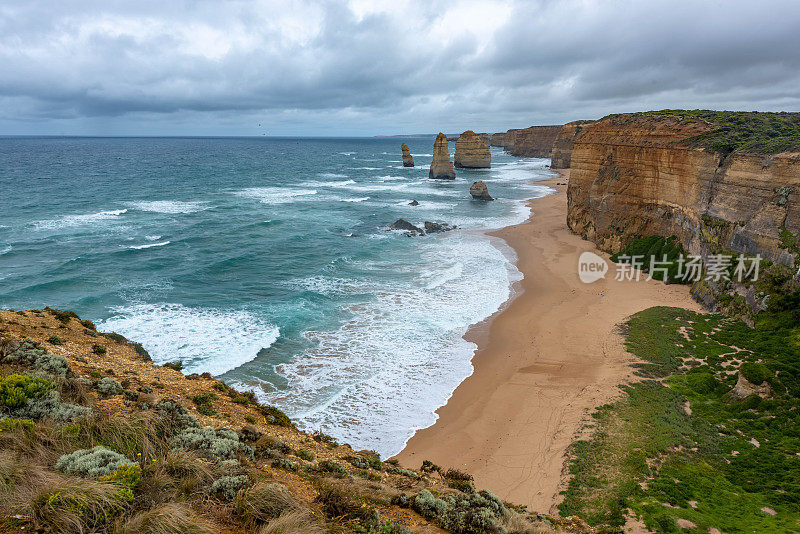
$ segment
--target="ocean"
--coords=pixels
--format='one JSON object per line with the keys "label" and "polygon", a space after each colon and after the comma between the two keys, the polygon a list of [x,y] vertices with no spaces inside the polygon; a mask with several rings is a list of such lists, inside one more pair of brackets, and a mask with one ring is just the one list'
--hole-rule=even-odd
{"label": "ocean", "polygon": [[[386,457],[399,452],[415,430],[435,423],[435,411],[473,370],[470,361],[477,346],[461,338],[469,326],[490,316],[512,297],[514,283],[521,279],[512,249],[485,232],[527,220],[526,199],[548,195],[549,189],[534,182],[551,177],[547,159],[516,159],[494,148],[490,170],[458,170],[455,182],[428,180],[433,138],[0,138],[0,307],[18,309],[49,307],[73,310],[105,331],[115,331],[143,344],[157,364],[182,360],[185,372],[208,372],[283,409],[305,430],[320,430],[358,449],[372,449]],[[400,217],[420,226],[425,220],[455,224],[457,231],[411,238],[385,228]],[[471,200],[469,185],[480,178],[498,200],[487,203]],[[400,143],[408,143],[417,167],[402,168]]]}

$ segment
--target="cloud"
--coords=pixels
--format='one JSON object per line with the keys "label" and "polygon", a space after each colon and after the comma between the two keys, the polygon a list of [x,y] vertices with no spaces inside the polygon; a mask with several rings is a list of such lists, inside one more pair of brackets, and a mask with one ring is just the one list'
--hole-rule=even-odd
{"label": "cloud", "polygon": [[259,122],[272,134],[363,134],[473,129],[487,131],[601,116],[611,112],[670,107],[797,110],[800,106],[800,7],[792,0],[688,2],[656,0],[503,2],[499,1],[391,2],[358,0],[313,2],[304,0],[137,2],[82,0],[56,3],[33,0],[19,3],[0,3],[0,128],[0,133],[140,133],[256,134]]}

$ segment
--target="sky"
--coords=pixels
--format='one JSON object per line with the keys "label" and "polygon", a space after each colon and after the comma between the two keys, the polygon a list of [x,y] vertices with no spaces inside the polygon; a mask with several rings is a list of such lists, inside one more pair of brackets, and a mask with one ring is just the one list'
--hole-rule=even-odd
{"label": "sky", "polygon": [[501,1],[487,0],[213,1],[171,0],[0,0],[0,135],[201,135],[360,136],[473,131],[493,132],[539,124],[559,124],[578,119],[595,119],[611,113],[667,108],[800,111],[800,0],[627,0]]}

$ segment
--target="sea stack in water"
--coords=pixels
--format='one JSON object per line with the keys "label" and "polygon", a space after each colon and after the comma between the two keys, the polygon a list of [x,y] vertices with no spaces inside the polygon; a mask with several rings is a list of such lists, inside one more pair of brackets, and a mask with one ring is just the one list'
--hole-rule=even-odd
{"label": "sea stack in water", "polygon": [[455,180],[455,170],[453,164],[450,160],[447,138],[445,134],[439,133],[436,138],[433,151],[433,159],[430,167],[429,176],[430,179],[436,179]]}
{"label": "sea stack in water", "polygon": [[455,167],[460,168],[489,168],[491,164],[491,158],[489,146],[482,140],[480,136],[471,130],[466,130],[455,143],[455,154],[454,159]]}
{"label": "sea stack in water", "polygon": [[483,181],[476,181],[471,185],[470,189],[470,193],[474,199],[478,200],[489,201],[495,200],[489,195],[488,188]]}
{"label": "sea stack in water", "polygon": [[409,147],[405,143],[401,144],[403,167],[414,167],[414,161],[412,156],[410,153]]}

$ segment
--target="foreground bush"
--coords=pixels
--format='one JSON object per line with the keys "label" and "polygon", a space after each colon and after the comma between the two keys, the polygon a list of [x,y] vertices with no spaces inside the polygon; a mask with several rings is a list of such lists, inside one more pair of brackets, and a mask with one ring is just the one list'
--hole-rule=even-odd
{"label": "foreground bush", "polygon": [[218,461],[233,459],[240,455],[252,460],[254,456],[254,448],[240,442],[238,434],[232,430],[224,429],[215,430],[210,427],[201,428],[195,427],[190,427],[185,429],[173,439],[173,448],[195,451],[200,455]]}
{"label": "foreground bush", "polygon": [[75,474],[87,478],[98,478],[110,475],[124,465],[133,465],[134,463],[118,452],[108,449],[102,446],[96,446],[91,449],[81,449],[69,454],[65,454],[58,459],[55,465],[56,470],[69,474]]}
{"label": "foreground bush", "polygon": [[394,504],[411,508],[427,519],[433,520],[442,527],[455,533],[462,534],[504,533],[507,531],[501,524],[509,517],[510,513],[501,500],[490,492],[485,490],[469,495],[449,495],[442,498],[436,498],[429,490],[421,490],[417,495],[412,497],[403,495],[393,499]]}

